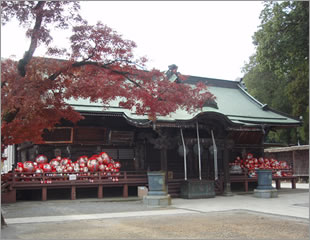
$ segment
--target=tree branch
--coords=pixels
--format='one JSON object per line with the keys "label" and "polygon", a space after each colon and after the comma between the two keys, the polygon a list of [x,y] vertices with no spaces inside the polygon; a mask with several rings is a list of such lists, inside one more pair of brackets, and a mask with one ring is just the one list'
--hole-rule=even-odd
{"label": "tree branch", "polygon": [[86,65],[91,65],[99,67],[110,70],[113,74],[114,73],[124,76],[125,78],[136,86],[142,88],[143,88],[142,86],[133,80],[128,76],[129,72],[126,72],[114,70],[109,67],[109,65],[112,63],[102,64],[95,62],[87,61],[83,61],[81,62],[77,62],[72,64],[72,67],[80,67]]}
{"label": "tree branch", "polygon": [[26,51],[22,59],[20,61],[19,59],[18,67],[18,71],[20,75],[20,76],[24,77],[26,74],[26,65],[28,64],[32,57],[37,47],[38,39],[38,34],[42,24],[43,16],[42,10],[45,4],[45,2],[43,1],[39,1],[37,5],[33,8],[36,12],[36,19],[34,27],[32,33],[31,38],[31,42],[28,51]]}
{"label": "tree branch", "polygon": [[[97,62],[87,61],[84,60],[80,62],[76,62],[71,65],[73,67],[81,67],[87,65],[97,66],[98,67],[110,70],[113,74],[114,73],[124,76],[125,78],[136,86],[142,88],[143,88],[140,84],[135,81],[128,76],[129,72],[126,72],[114,70],[109,67],[109,65],[110,65],[120,60],[115,60],[105,64],[101,64]],[[52,81],[54,80],[66,70],[69,68],[67,66],[59,71],[49,76],[48,79]]]}

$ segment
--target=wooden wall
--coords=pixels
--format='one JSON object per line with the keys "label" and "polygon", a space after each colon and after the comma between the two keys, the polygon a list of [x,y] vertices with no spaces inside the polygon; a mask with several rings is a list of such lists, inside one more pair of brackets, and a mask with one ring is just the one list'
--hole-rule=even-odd
{"label": "wooden wall", "polygon": [[294,147],[288,147],[273,149],[266,149],[265,152],[265,157],[277,159],[279,161],[285,161],[292,167],[294,175],[299,176],[309,176],[309,147],[307,147],[301,146],[300,148],[296,146]]}

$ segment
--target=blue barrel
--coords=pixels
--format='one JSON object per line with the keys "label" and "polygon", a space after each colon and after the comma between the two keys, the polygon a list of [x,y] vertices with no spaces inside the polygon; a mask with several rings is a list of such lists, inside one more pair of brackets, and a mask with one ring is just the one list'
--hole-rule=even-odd
{"label": "blue barrel", "polygon": [[258,175],[258,184],[257,189],[262,190],[266,190],[275,189],[272,186],[272,170],[266,169],[260,169],[256,171]]}

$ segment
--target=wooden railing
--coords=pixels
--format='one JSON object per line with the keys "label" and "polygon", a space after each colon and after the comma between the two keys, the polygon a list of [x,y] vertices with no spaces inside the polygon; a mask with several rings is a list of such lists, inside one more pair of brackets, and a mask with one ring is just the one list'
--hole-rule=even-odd
{"label": "wooden railing", "polygon": [[[103,198],[103,188],[117,186],[123,188],[123,197],[128,197],[128,186],[147,186],[148,183],[146,171],[122,171],[118,173],[111,173],[111,175],[106,175],[102,172],[74,173],[57,173],[53,172],[37,173],[19,173],[15,172],[5,175],[6,182],[2,182],[3,191],[9,185],[14,193],[10,193],[10,201],[16,202],[16,190],[42,189],[42,201],[47,199],[47,189],[67,188],[71,188],[71,199],[76,199],[76,188],[91,187],[98,187],[98,198]],[[15,200],[12,198],[12,194],[15,194]]]}
{"label": "wooden railing", "polygon": [[110,175],[106,175],[102,172],[97,172],[77,173],[73,172],[63,173],[48,172],[42,173],[13,173],[11,178],[14,187],[37,185],[58,185],[71,183],[80,184],[109,184],[107,185],[116,184],[122,184],[126,183],[130,184],[143,183],[147,184],[147,176],[145,171],[138,172],[136,171],[122,171],[118,173],[111,173]]}
{"label": "wooden railing", "polygon": [[[148,186],[147,173],[146,171],[122,171],[117,174],[112,172],[111,175],[105,175],[101,172],[75,173],[76,172],[68,173],[57,173],[53,172],[39,173],[21,173],[15,172],[4,175],[5,181],[2,181],[3,189],[11,189],[10,199],[16,199],[16,190],[27,190],[38,189],[42,191],[42,200],[47,200],[47,193],[48,189],[71,188],[71,199],[76,199],[76,189],[79,188],[94,187],[98,189],[98,198],[103,198],[103,188],[108,187],[123,187],[123,197],[128,197],[128,187],[133,186]],[[184,173],[180,173],[174,172],[172,178],[167,178],[168,190],[169,194],[174,197],[179,197],[181,184],[184,182]],[[215,190],[217,194],[221,194],[223,191],[223,179],[221,174],[215,184]],[[202,179],[207,179],[205,175]],[[116,177],[118,181],[114,181]]]}

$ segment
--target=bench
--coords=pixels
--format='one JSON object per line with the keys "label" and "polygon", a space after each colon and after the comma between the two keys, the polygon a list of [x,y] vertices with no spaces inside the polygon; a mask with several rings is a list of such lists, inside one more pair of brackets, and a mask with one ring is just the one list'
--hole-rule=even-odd
{"label": "bench", "polygon": [[281,189],[281,181],[289,181],[287,180],[291,181],[291,183],[292,189],[296,189],[296,182],[298,177],[296,176],[286,176],[276,177],[274,175],[272,179],[275,181],[276,185],[276,189]]}
{"label": "bench", "polygon": [[[231,174],[230,177],[230,182],[233,183],[243,183],[245,192],[248,192],[248,183],[251,182],[258,182],[258,180],[257,176],[255,177],[249,177],[247,172],[246,170],[241,174]],[[298,177],[293,175],[289,175],[291,176],[272,176],[272,180],[274,180],[276,184],[276,189],[281,189],[281,181],[290,181],[291,183],[292,189],[296,189],[296,182]],[[285,172],[290,172],[292,171],[288,170]],[[285,171],[285,170],[283,170],[281,171]]]}

